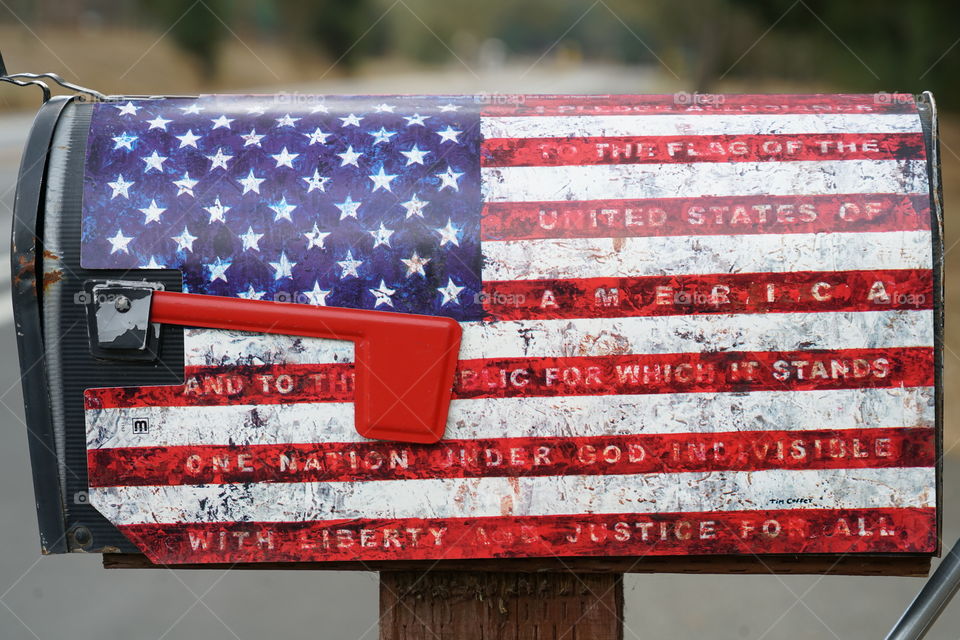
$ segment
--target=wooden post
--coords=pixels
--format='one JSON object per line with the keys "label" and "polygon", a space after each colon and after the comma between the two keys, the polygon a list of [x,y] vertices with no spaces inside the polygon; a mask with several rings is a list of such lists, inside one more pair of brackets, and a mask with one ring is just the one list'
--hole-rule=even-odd
{"label": "wooden post", "polygon": [[420,640],[426,638],[437,640],[542,640],[561,637],[570,640],[623,640],[623,574],[473,572],[455,571],[385,571],[380,573],[380,640]]}

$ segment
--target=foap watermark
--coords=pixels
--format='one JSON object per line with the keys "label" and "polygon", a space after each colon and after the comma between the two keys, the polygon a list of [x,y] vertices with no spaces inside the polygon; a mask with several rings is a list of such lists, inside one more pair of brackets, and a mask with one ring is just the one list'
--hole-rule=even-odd
{"label": "foap watermark", "polygon": [[326,96],[324,95],[309,93],[304,93],[297,91],[280,91],[272,96],[272,101],[275,105],[294,106],[304,106],[308,107],[319,106],[324,106],[326,101]]}
{"label": "foap watermark", "polygon": [[310,304],[316,306],[324,306],[326,295],[331,292],[321,290],[321,293],[311,292],[295,292],[279,291],[274,293],[271,297],[266,295],[257,299],[268,300],[272,299],[274,302],[297,304]]}
{"label": "foap watermark", "polygon": [[120,297],[125,297],[121,293],[115,292],[105,292],[93,293],[86,291],[78,291],[73,296],[73,303],[77,305],[87,305],[91,304],[106,305],[114,304]]}
{"label": "foap watermark", "polygon": [[682,290],[673,292],[673,304],[678,305],[703,306],[710,305],[718,305],[730,303],[730,288],[724,285],[716,285],[709,293],[696,290]]}
{"label": "foap watermark", "polygon": [[525,304],[527,298],[523,293],[513,292],[483,291],[474,294],[474,303],[486,306],[500,306],[519,307]]}
{"label": "foap watermark", "polygon": [[720,94],[706,94],[682,92],[673,93],[673,101],[676,106],[717,106],[725,102],[725,96]]}
{"label": "foap watermark", "polygon": [[524,105],[527,97],[523,94],[518,94],[491,92],[491,93],[483,92],[474,95],[474,103],[484,105]]}
{"label": "foap watermark", "polygon": [[880,304],[888,304],[895,305],[899,307],[913,307],[918,308],[924,306],[927,302],[925,294],[919,293],[909,293],[896,292],[883,296],[875,296],[875,301]]}
{"label": "foap watermark", "polygon": [[877,92],[873,94],[873,102],[877,105],[908,105],[914,103],[914,98],[912,94],[900,93]]}

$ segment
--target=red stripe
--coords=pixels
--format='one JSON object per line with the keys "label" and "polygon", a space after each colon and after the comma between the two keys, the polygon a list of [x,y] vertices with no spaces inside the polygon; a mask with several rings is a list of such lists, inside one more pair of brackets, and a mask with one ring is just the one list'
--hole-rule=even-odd
{"label": "red stripe", "polygon": [[930,194],[849,194],[845,195],[765,196],[741,196],[511,203],[484,203],[481,221],[482,240],[514,240],[547,238],[765,234],[839,232],[873,232],[930,229]]}
{"label": "red stripe", "polygon": [[[777,390],[781,391],[928,386],[933,384],[933,349],[929,347],[906,347],[902,348],[798,351],[786,352],[723,352],[552,358],[517,358],[466,360],[459,362],[454,389],[454,398],[568,396]],[[353,391],[332,392],[329,379],[349,379],[349,364],[304,364],[256,367],[187,367],[187,386],[88,389],[85,395],[86,409],[152,406],[201,406],[235,404],[286,404],[302,402],[350,401]],[[217,393],[217,385],[206,383],[210,378],[234,376],[234,393]],[[264,376],[269,376],[269,384],[263,385]],[[219,389],[228,389],[221,379]]]}
{"label": "red stripe", "polygon": [[237,483],[254,482],[347,482],[439,478],[592,475],[797,469],[877,468],[934,466],[934,430],[927,428],[879,428],[873,429],[709,433],[558,438],[523,438],[452,441],[425,446],[383,442],[288,444],[274,445],[199,445],[172,447],[138,447],[88,450],[88,470],[90,487]]}
{"label": "red stripe", "polygon": [[270,523],[150,524],[119,526],[128,538],[155,563],[274,562],[337,561],[408,559],[455,559],[492,557],[617,556],[731,554],[935,552],[937,531],[935,508],[886,508],[838,510],[814,509],[740,511],[736,512],[585,515],[435,519],[357,520]]}
{"label": "red stripe", "polygon": [[915,98],[910,94],[821,94],[799,95],[788,94],[728,95],[678,93],[662,95],[545,95],[497,94],[485,97],[480,116],[617,115],[635,115],[669,113],[784,114],[825,113],[917,113]]}
{"label": "red stripe", "polygon": [[789,135],[710,135],[536,138],[497,138],[483,140],[480,165],[485,167],[695,163],[712,162],[762,162],[851,160],[863,159],[874,160],[890,159],[905,160],[925,158],[925,147],[922,133],[801,134]]}
{"label": "red stripe", "polygon": [[354,372],[352,363],[297,365],[227,366],[220,367],[188,366],[184,368],[185,386],[154,386],[89,389],[85,392],[85,405],[87,409],[151,406],[222,406],[250,403],[283,404],[289,402],[351,402],[353,398]]}
{"label": "red stripe", "polygon": [[932,309],[932,270],[884,270],[876,271],[802,272],[750,274],[723,274],[618,278],[598,278],[485,282],[483,286],[483,303],[490,320],[656,316],[788,312],[840,312]]}
{"label": "red stripe", "polygon": [[820,389],[887,388],[897,386],[929,386],[933,384],[933,349],[928,347],[909,348],[828,350],[784,352],[712,352],[654,355],[632,355],[593,357],[543,358],[464,361],[460,363],[455,385],[455,393],[458,398],[496,397],[561,396],[777,390],[796,391]]}

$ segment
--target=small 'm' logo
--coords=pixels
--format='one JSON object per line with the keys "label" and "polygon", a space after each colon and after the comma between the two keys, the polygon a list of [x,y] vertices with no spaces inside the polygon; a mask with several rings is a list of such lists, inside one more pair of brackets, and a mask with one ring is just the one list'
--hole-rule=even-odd
{"label": "small 'm' logo", "polygon": [[133,423],[132,430],[134,434],[147,434],[149,431],[149,420],[146,418],[134,418]]}

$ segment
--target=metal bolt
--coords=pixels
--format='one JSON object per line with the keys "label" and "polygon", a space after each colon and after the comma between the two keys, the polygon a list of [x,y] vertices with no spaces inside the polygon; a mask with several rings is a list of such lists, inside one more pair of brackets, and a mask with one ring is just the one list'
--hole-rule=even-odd
{"label": "metal bolt", "polygon": [[80,547],[88,547],[92,542],[92,535],[90,531],[86,526],[78,525],[71,532],[74,540]]}
{"label": "metal bolt", "polygon": [[124,313],[130,310],[132,305],[131,301],[128,297],[123,295],[119,295],[115,301],[115,308],[119,313]]}

